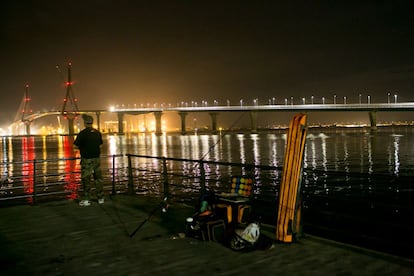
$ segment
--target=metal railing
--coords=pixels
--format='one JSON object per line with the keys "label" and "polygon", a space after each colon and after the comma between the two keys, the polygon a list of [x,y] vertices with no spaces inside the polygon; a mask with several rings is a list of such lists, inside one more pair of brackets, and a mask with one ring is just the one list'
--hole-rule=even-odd
{"label": "metal railing", "polygon": [[[111,194],[127,193],[134,194],[150,194],[174,197],[178,200],[197,199],[201,191],[208,189],[213,189],[218,192],[226,191],[231,175],[256,175],[259,184],[261,179],[258,170],[265,170],[280,171],[281,167],[262,166],[247,164],[160,157],[127,154],[125,155],[110,155],[101,157],[101,165],[104,181],[104,192]],[[42,199],[48,200],[65,198],[70,199],[76,199],[82,187],[81,183],[79,158],[39,159],[12,162],[0,162],[0,172],[1,176],[0,189],[0,202],[28,203],[33,204]]]}
{"label": "metal railing", "polygon": [[[0,204],[5,202],[22,203],[29,203],[33,204],[42,199],[50,200],[63,198],[72,199],[76,199],[81,188],[81,183],[79,158],[74,157],[72,158],[44,159],[37,159],[21,161],[1,162],[0,165],[1,178],[0,185]],[[105,162],[105,169],[103,175],[106,190],[110,189],[114,192],[116,181],[117,171],[122,171],[121,167],[116,168],[116,159],[122,157],[121,155],[114,155],[101,157],[111,160],[111,162]]]}
{"label": "metal railing", "polygon": [[[282,174],[282,167],[214,161],[174,158],[129,154],[123,155],[110,155],[101,157],[101,164],[104,180],[104,191],[113,194],[121,193],[162,195],[176,198],[180,200],[189,200],[197,198],[201,192],[207,189],[213,190],[217,193],[228,191],[231,177],[236,176],[249,176],[255,181],[253,194],[257,197],[269,201],[275,201]],[[31,203],[35,203],[40,197],[63,196],[70,199],[76,199],[81,186],[79,158],[61,158],[59,159],[38,159],[15,162],[0,162],[0,202],[18,199],[26,199]],[[328,197],[341,196],[354,199],[364,197],[368,200],[372,200],[376,195],[391,198],[402,195],[401,191],[408,191],[412,190],[410,179],[403,179],[402,177],[366,174],[351,172],[330,172],[305,169],[303,174],[302,187],[305,198]]]}

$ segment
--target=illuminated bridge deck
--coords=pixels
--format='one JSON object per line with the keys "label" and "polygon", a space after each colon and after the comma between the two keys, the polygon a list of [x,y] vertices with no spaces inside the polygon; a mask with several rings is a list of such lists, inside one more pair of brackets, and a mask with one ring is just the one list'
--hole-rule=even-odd
{"label": "illuminated bridge deck", "polygon": [[180,238],[178,233],[184,232],[184,218],[192,214],[193,208],[178,203],[172,204],[167,213],[158,212],[131,238],[129,236],[157,205],[158,201],[144,196],[132,196],[119,195],[101,205],[95,203],[88,207],[80,207],[73,201],[44,202],[34,206],[24,205],[0,208],[1,275],[249,275],[253,274],[258,275],[414,275],[414,261],[307,236],[292,244],[274,243],[271,249],[242,253],[233,251],[217,243],[200,241],[189,238]]}

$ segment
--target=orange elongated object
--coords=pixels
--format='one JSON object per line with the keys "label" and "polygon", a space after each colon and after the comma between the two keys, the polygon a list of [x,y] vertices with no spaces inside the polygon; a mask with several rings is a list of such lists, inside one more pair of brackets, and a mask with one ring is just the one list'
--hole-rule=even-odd
{"label": "orange elongated object", "polygon": [[303,164],[303,157],[306,139],[306,114],[297,114],[292,119],[290,123],[287,138],[283,169],[282,180],[279,192],[278,215],[276,230],[276,239],[283,242],[292,242],[294,234],[296,234],[299,228],[300,220],[300,199],[301,179]]}

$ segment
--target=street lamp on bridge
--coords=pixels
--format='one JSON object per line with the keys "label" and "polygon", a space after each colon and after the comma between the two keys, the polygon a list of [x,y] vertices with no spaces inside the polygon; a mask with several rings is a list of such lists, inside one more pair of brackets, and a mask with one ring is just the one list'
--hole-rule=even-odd
{"label": "street lamp on bridge", "polygon": [[397,95],[395,93],[394,98],[395,105],[397,102]]}

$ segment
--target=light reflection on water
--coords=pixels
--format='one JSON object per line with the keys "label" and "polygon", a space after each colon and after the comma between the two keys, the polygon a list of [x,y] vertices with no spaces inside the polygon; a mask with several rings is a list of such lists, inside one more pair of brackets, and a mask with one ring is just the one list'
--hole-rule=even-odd
{"label": "light reflection on water", "polygon": [[22,143],[22,160],[23,158],[22,172],[21,174],[23,178],[24,190],[25,194],[31,194],[33,191],[33,171],[34,163],[32,162],[35,158],[34,153],[34,138],[32,137],[23,137],[21,141]]}
{"label": "light reflection on water", "polygon": [[399,159],[399,151],[400,139],[400,135],[392,135],[393,138],[394,136],[394,144],[393,142],[394,150],[394,172],[392,172],[396,175],[400,174],[399,173],[400,162]]}
{"label": "light reflection on water", "polygon": [[[355,184],[348,173],[359,173],[370,176],[375,174],[393,176],[403,175],[408,176],[412,175],[414,167],[412,140],[413,136],[412,128],[390,128],[379,130],[375,133],[371,133],[363,129],[355,130],[342,129],[338,130],[308,130],[304,159],[304,167],[306,171],[305,179],[310,186],[317,181],[327,193],[341,184],[328,178],[328,174],[334,172],[346,174],[339,179],[351,186]],[[281,167],[283,164],[286,139],[286,131],[274,131],[274,132],[254,134],[238,133],[219,135],[167,135],[157,136],[153,134],[131,134],[119,136],[115,135],[104,136],[103,155],[132,154],[189,159],[241,163],[259,165],[267,165]],[[29,161],[35,159],[66,158],[75,157],[77,152],[72,149],[73,137],[63,136],[49,136],[45,137],[2,137],[0,141],[0,155],[4,162],[13,161]],[[280,182],[281,174],[279,170],[267,171],[265,175],[260,169],[256,168],[252,171],[245,167],[236,170],[230,166],[206,165],[206,174],[217,180],[222,176],[235,174],[248,175],[253,175],[260,186],[264,180],[268,184],[274,186]],[[166,164],[170,170],[190,175],[199,175],[201,169],[192,162],[183,162],[178,169],[171,163]],[[150,159],[134,158],[132,166],[144,168],[141,174],[145,174],[146,169],[159,169],[162,165],[159,159]],[[13,163],[8,163],[0,168],[2,180],[15,174],[20,174],[28,168],[14,167]],[[74,169],[72,164],[63,161],[57,166],[65,171]],[[47,163],[43,163],[42,168],[44,173],[51,169]],[[109,157],[107,167],[112,168],[112,162]],[[122,166],[126,167],[127,158],[123,158]],[[151,174],[150,178],[157,177]]]}

